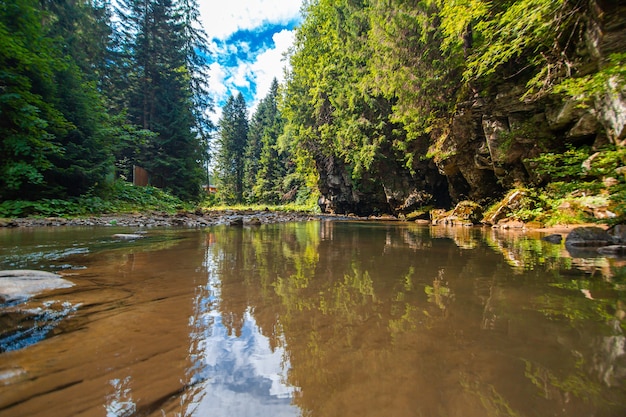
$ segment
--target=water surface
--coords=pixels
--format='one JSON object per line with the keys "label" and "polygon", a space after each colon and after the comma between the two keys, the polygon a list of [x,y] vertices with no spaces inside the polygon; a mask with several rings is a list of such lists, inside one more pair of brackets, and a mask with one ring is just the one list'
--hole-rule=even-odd
{"label": "water surface", "polygon": [[594,256],[571,257],[561,245],[552,245],[536,238],[481,229],[426,227],[403,223],[309,222],[239,228],[223,226],[203,229],[152,229],[140,240],[118,241],[111,235],[136,230],[116,228],[81,228],[0,230],[0,269],[33,268],[59,272],[76,286],[42,294],[22,304],[0,306],[0,416],[400,416],[626,416],[626,355],[624,350],[626,261]]}

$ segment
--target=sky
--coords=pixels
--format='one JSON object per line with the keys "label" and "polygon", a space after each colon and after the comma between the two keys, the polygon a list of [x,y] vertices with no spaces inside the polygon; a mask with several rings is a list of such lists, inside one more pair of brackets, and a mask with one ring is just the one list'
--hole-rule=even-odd
{"label": "sky", "polygon": [[283,55],[293,43],[295,27],[301,22],[300,9],[302,0],[198,0],[203,26],[208,36],[210,53],[209,90],[214,101],[215,112],[210,118],[216,123],[221,115],[221,109],[230,95],[236,96],[240,91],[244,96],[251,114],[259,101],[267,95],[273,78],[277,78],[280,83],[284,78],[284,69],[287,63]]}

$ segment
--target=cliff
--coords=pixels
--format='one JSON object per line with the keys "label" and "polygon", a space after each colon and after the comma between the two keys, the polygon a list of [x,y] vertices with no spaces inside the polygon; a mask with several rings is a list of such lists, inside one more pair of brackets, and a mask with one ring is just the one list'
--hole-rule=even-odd
{"label": "cliff", "polygon": [[[389,147],[383,149],[367,175],[357,179],[351,174],[350,166],[334,155],[317,155],[315,162],[319,173],[320,205],[323,211],[364,215],[380,213],[406,214],[429,207],[450,208],[460,201],[470,200],[486,206],[504,197],[513,188],[545,186],[551,179],[536,158],[546,154],[562,154],[569,149],[587,149],[591,158],[596,158],[606,149],[622,149],[626,144],[626,88],[623,71],[624,63],[617,65],[618,71],[602,71],[609,66],[611,57],[623,56],[626,49],[626,6],[615,1],[591,1],[585,5],[584,28],[571,42],[576,53],[567,61],[575,63],[575,71],[561,70],[560,81],[569,78],[585,86],[600,82],[604,85],[585,95],[574,96],[557,88],[529,95],[528,83],[534,74],[522,68],[508,67],[495,83],[470,85],[466,94],[459,96],[445,123],[433,127],[427,136],[412,143],[409,151],[416,155],[408,166],[396,150]],[[599,180],[624,181],[617,172],[606,172]]]}

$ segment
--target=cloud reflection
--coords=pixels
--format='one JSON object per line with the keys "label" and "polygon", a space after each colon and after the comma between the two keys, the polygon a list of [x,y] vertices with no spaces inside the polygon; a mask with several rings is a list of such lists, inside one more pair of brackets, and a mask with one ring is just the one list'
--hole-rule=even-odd
{"label": "cloud reflection", "polygon": [[209,281],[199,295],[196,305],[196,315],[192,319],[192,367],[189,371],[189,391],[185,394],[186,416],[203,416],[222,415],[251,417],[258,416],[300,416],[300,409],[292,404],[292,399],[297,389],[287,383],[287,372],[290,366],[284,347],[271,348],[269,339],[262,333],[250,308],[244,313],[242,327],[239,335],[231,334],[223,322],[220,307],[220,283],[217,271],[217,254],[212,254],[209,248],[206,265],[209,272]]}

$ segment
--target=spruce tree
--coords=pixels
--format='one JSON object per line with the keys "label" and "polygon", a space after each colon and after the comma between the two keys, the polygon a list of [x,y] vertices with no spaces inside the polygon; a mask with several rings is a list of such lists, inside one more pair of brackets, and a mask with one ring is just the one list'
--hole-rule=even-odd
{"label": "spruce tree", "polygon": [[253,143],[257,154],[250,151],[246,162],[249,168],[247,173],[250,177],[251,191],[255,201],[271,204],[278,204],[283,194],[283,182],[286,172],[287,160],[279,153],[277,145],[279,136],[283,133],[284,123],[278,108],[278,82],[275,78],[271,85],[269,93],[260,103],[252,119],[249,134],[249,149],[253,149]]}
{"label": "spruce tree", "polygon": [[218,143],[217,168],[220,188],[219,192],[221,200],[228,204],[243,202],[244,182],[245,150],[247,146],[248,130],[248,125],[246,104],[243,96],[240,92],[235,99],[231,94],[222,110],[222,116],[218,124]]}
{"label": "spruce tree", "polygon": [[155,133],[142,148],[140,155],[136,155],[134,162],[143,166],[149,171],[152,185],[168,189],[183,199],[193,199],[198,196],[203,176],[202,162],[205,158],[204,146],[210,126],[205,121],[206,108],[200,108],[201,103],[209,103],[204,95],[202,73],[198,71],[199,59],[195,46],[200,49],[204,48],[202,33],[190,25],[197,20],[197,4],[191,1],[177,2],[170,0],[123,0],[119,11],[121,26],[120,58],[127,66],[127,72],[120,84],[127,84],[129,93],[125,104],[128,110],[129,122]]}

